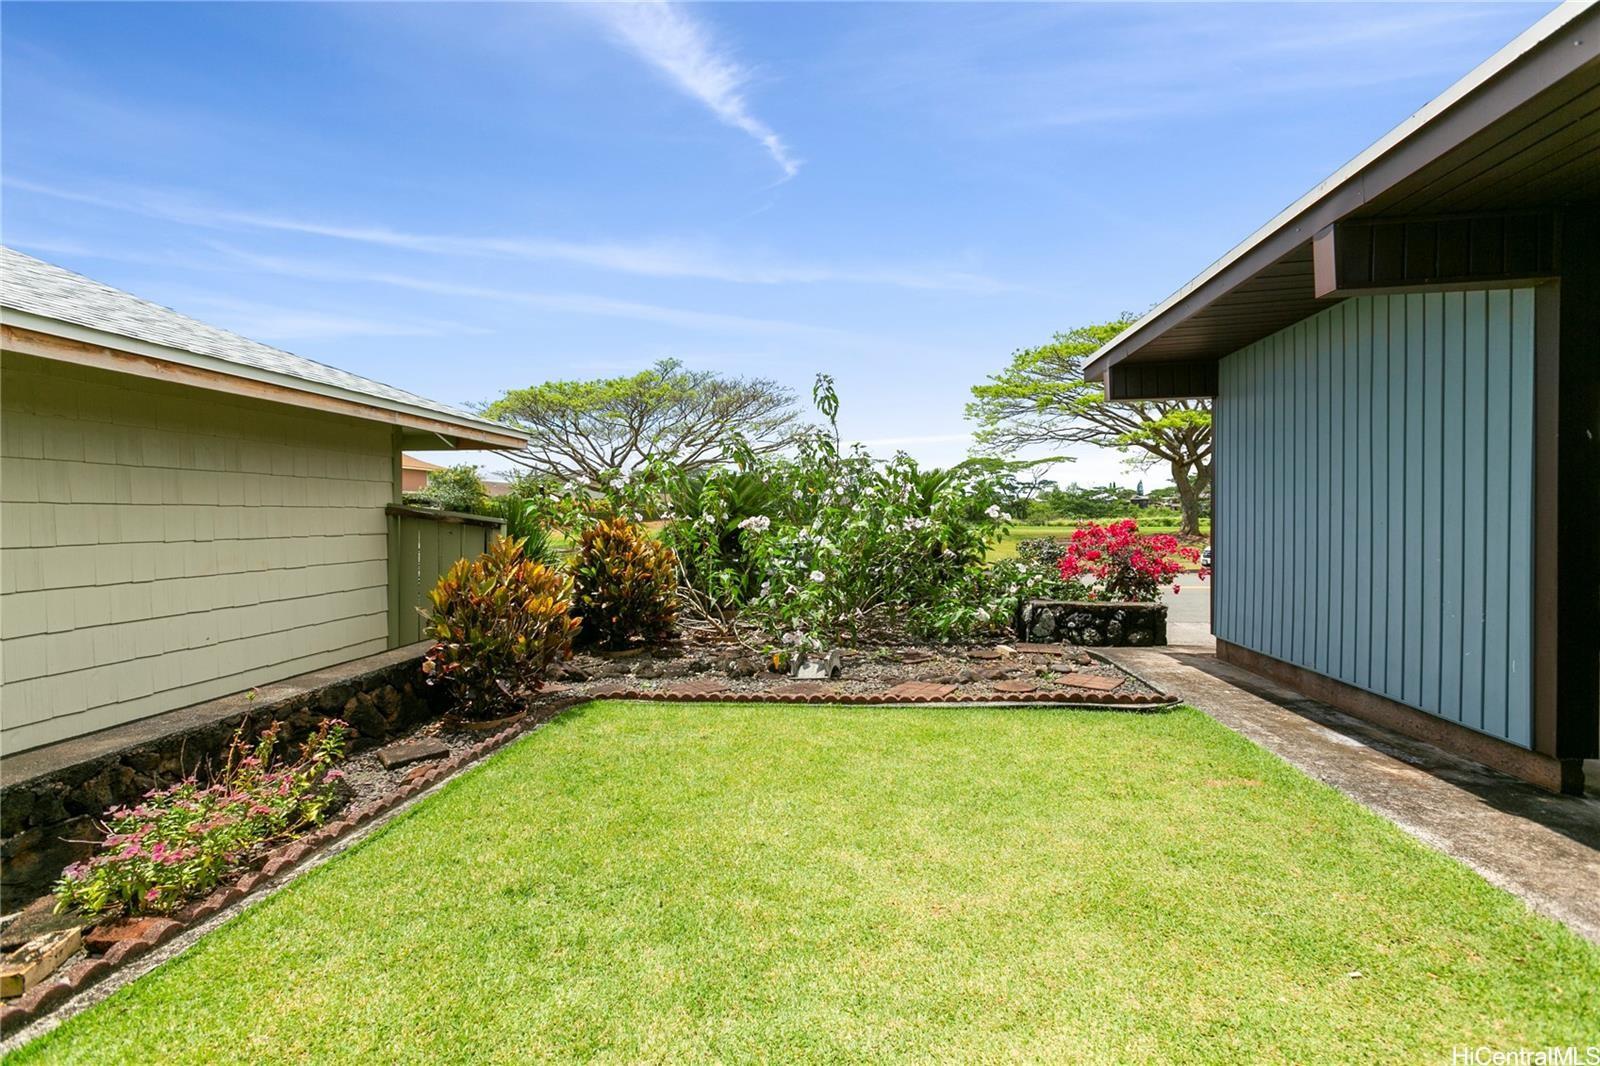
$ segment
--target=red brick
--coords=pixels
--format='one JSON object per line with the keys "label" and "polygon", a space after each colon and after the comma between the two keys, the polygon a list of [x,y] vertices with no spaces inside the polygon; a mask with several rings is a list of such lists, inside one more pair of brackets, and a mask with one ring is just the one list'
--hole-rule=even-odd
{"label": "red brick", "polygon": [[105,958],[93,958],[84,960],[73,967],[63,975],[63,980],[75,991],[85,988],[101,979],[114,968]]}
{"label": "red brick", "polygon": [[1060,678],[1060,683],[1070,687],[1099,692],[1110,692],[1123,684],[1125,678],[1120,676],[1110,676],[1095,674],[1089,674],[1071,673]]}
{"label": "red brick", "polygon": [[1004,680],[996,682],[991,686],[995,692],[1019,694],[1036,692],[1039,688],[1035,681],[1020,680]]}
{"label": "red brick", "polygon": [[944,698],[955,692],[957,686],[952,684],[938,684],[920,681],[908,681],[894,686],[883,694],[885,698],[901,701],[913,700],[925,702]]}
{"label": "red brick", "polygon": [[0,1008],[0,1035],[9,1036],[32,1021],[34,1017],[33,1011],[22,1007],[16,1003],[12,1003]]}
{"label": "red brick", "polygon": [[58,979],[48,981],[28,991],[16,1001],[18,1005],[28,1010],[35,1016],[45,1013],[71,996],[72,988],[64,982]]}
{"label": "red brick", "polygon": [[147,940],[151,933],[165,925],[176,925],[171,919],[152,916],[148,917],[121,919],[96,926],[85,933],[83,940],[84,946],[90,954],[103,954],[119,943],[138,940]]}
{"label": "red brick", "polygon": [[112,946],[106,953],[104,957],[106,962],[111,966],[116,967],[143,956],[151,950],[150,945],[138,940],[127,940]]}

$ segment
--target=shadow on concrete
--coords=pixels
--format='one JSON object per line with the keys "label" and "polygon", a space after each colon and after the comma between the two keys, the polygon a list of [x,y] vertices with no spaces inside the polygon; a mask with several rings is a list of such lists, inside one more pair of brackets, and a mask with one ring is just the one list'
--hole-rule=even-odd
{"label": "shadow on concrete", "polygon": [[1219,661],[1207,651],[1170,648],[1165,653],[1176,662],[1199,671],[1468,792],[1495,809],[1536,823],[1600,852],[1600,801],[1590,796],[1559,796],[1490,768],[1352,716],[1263,677]]}

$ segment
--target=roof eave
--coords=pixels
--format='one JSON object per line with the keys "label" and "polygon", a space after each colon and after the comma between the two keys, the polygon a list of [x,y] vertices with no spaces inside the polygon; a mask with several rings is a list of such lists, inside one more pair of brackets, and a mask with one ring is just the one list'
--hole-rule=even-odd
{"label": "roof eave", "polygon": [[[1369,185],[1368,174],[1411,144],[1455,109],[1475,103],[1470,98],[1492,83],[1508,80],[1525,61],[1576,22],[1600,11],[1595,1],[1562,4],[1293,203],[1094,353],[1084,367],[1085,380],[1102,381],[1109,369],[1170,328],[1200,310],[1239,281],[1253,275],[1382,191]],[[1495,99],[1475,125],[1481,128],[1511,110],[1505,99]],[[1585,49],[1574,49],[1556,57],[1576,69],[1592,57],[1594,44]]]}
{"label": "roof eave", "polygon": [[447,448],[502,450],[521,448],[529,442],[526,436],[511,428],[479,419],[457,417],[450,414],[181,349],[99,330],[8,307],[0,308],[5,350],[147,377],[385,423],[433,434]]}

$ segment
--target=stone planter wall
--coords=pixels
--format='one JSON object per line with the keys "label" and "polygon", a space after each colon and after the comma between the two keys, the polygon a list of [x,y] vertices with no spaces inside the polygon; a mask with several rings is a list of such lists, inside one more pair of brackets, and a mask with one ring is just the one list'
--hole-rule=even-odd
{"label": "stone planter wall", "polygon": [[1020,605],[1014,626],[1021,641],[1042,643],[1057,642],[1091,647],[1165,645],[1167,608],[1164,604],[1041,600],[1029,600]]}
{"label": "stone planter wall", "polygon": [[296,744],[330,715],[345,719],[352,727],[352,749],[363,749],[438,715],[443,709],[436,692],[422,683],[416,648],[387,653],[262,687],[253,698],[240,694],[10,756],[0,763],[0,913],[8,912],[49,890],[65,866],[93,852],[97,818],[112,807],[131,804],[150,789],[169,785],[219,759],[237,728],[248,719],[254,728],[281,721],[287,739]]}

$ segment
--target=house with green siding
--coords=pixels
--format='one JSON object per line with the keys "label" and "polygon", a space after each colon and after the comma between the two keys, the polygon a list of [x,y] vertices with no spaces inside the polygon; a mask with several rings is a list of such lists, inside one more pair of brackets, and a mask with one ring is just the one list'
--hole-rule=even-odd
{"label": "house with green siding", "polygon": [[1560,791],[1582,791],[1584,763],[1600,754],[1600,5],[1565,4],[1295,203],[1100,350],[1085,369],[1114,398],[1213,397],[1215,419],[1213,628],[1219,658],[1277,678],[1319,699]]}
{"label": "house with green siding", "polygon": [[0,749],[9,754],[142,719],[395,647],[418,637],[412,601],[427,578],[456,557],[482,549],[491,521],[430,514],[401,506],[401,449],[506,449],[525,443],[517,432],[466,412],[240,337],[10,249],[0,249]]}

